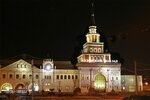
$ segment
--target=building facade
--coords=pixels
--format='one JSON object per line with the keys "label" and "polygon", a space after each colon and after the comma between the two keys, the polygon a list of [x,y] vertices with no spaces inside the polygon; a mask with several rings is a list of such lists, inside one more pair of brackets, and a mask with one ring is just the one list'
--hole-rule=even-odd
{"label": "building facade", "polygon": [[[60,92],[58,91],[65,92],[73,92],[75,88],[79,87],[80,88],[82,93],[88,93],[89,88],[93,87],[96,91],[101,92],[109,92],[114,91],[119,92],[123,91],[124,92],[135,92],[136,88],[135,76],[133,75],[121,75],[121,64],[116,60],[112,60],[111,58],[111,54],[107,52],[104,52],[104,43],[100,41],[100,35],[96,30],[96,26],[94,25],[89,27],[89,33],[87,33],[86,38],[86,42],[83,46],[83,51],[81,55],[79,55],[77,59],[78,59],[77,68],[73,68],[73,67],[70,62],[71,61],[53,61],[52,59],[36,60],[31,61],[33,60],[20,59],[13,61],[12,60],[9,64],[9,59],[3,60],[1,60],[0,65],[1,65],[0,70],[0,91],[9,92],[14,92],[21,93],[26,92],[26,90],[30,91],[34,90],[35,91],[51,91]],[[138,84],[137,82],[138,87],[138,91],[142,91],[143,89],[142,80],[142,76],[138,76]]]}
{"label": "building facade", "polygon": [[[86,42],[83,46],[82,54],[78,56],[77,61],[78,59],[77,67],[76,69],[72,67],[71,63],[68,61],[54,61],[50,59],[38,60],[40,61],[33,60],[33,62],[30,60],[19,59],[10,63],[8,59],[4,60],[0,62],[1,67],[0,68],[0,91],[9,92],[15,92],[19,93],[24,92],[27,90],[30,91],[34,90],[35,91],[51,91],[60,92],[58,91],[65,92],[73,92],[74,89],[78,87],[81,88],[81,92],[84,93],[88,93],[89,88],[94,88],[96,91],[101,92],[109,92],[114,91],[119,92],[123,91],[130,92],[134,92],[136,89],[135,76],[133,75],[128,78],[122,78],[126,76],[121,76],[121,63],[118,62],[118,60],[112,60],[111,58],[111,54],[107,52],[104,51],[104,44],[100,39],[100,35],[97,31],[97,26],[95,25],[94,14],[93,12],[92,14],[92,24],[93,25],[89,26],[89,31],[86,35]],[[140,92],[142,89],[142,78],[141,76],[138,82],[138,83],[140,87]],[[134,79],[130,82],[130,77]],[[126,83],[122,83],[123,79]]]}

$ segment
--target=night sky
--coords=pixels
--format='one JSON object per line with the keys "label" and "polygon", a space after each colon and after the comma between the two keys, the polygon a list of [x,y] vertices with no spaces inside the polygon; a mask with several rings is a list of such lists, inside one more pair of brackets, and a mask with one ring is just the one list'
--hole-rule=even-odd
{"label": "night sky", "polygon": [[[2,12],[0,13],[1,17],[0,48],[0,58],[2,59],[11,57],[23,54],[28,54],[36,57],[43,58],[49,57],[55,60],[70,60],[74,52],[78,52],[76,48],[81,47],[85,41],[85,35],[88,31],[88,27],[91,23],[91,19],[90,15],[91,11],[91,0],[9,0],[2,0],[1,3]],[[106,38],[106,43],[110,52],[119,54],[122,59],[123,57],[125,66],[129,68],[133,66],[135,59],[138,63],[150,68],[150,5],[150,0],[94,0],[95,18],[99,34],[103,33]]]}

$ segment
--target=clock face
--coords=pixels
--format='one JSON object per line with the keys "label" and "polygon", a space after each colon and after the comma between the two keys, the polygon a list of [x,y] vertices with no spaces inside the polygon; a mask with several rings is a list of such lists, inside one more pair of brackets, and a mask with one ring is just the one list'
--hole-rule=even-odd
{"label": "clock face", "polygon": [[52,65],[50,64],[46,64],[44,68],[45,70],[50,71],[52,69]]}

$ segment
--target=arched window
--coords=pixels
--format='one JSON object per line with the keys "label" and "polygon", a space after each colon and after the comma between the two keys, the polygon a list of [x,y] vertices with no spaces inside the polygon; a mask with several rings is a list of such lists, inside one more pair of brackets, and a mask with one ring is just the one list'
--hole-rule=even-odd
{"label": "arched window", "polygon": [[72,79],[74,79],[74,75],[72,75]]}
{"label": "arched window", "polygon": [[30,73],[29,78],[30,79],[32,79],[32,75]]}
{"label": "arched window", "polygon": [[13,77],[11,73],[9,76],[10,79],[13,79],[11,78]]}
{"label": "arched window", "polygon": [[64,79],[67,79],[67,76],[65,74]]}
{"label": "arched window", "polygon": [[6,78],[6,74],[2,74],[4,75],[1,77]]}
{"label": "arched window", "polygon": [[68,79],[70,79],[70,75],[68,75]]}
{"label": "arched window", "polygon": [[57,79],[59,79],[59,75],[57,75]]}
{"label": "arched window", "polygon": [[78,77],[79,76],[75,75],[75,79],[78,79]]}
{"label": "arched window", "polygon": [[61,75],[61,79],[63,79],[63,75]]}
{"label": "arched window", "polygon": [[36,75],[36,79],[40,78],[38,77],[40,76]]}
{"label": "arched window", "polygon": [[16,79],[19,79],[19,74],[16,74]]}
{"label": "arched window", "polygon": [[26,77],[26,75],[23,75],[23,79],[27,78]]}
{"label": "arched window", "polygon": [[101,53],[101,48],[98,48],[98,52]]}
{"label": "arched window", "polygon": [[97,52],[97,48],[94,48],[94,52]]}
{"label": "arched window", "polygon": [[93,48],[90,48],[90,52],[93,52]]}

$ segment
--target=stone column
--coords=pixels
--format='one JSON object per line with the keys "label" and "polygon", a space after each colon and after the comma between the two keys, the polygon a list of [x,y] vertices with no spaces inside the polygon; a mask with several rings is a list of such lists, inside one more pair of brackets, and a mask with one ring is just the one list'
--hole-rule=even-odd
{"label": "stone column", "polygon": [[88,70],[90,71],[90,87],[92,87],[92,69]]}

